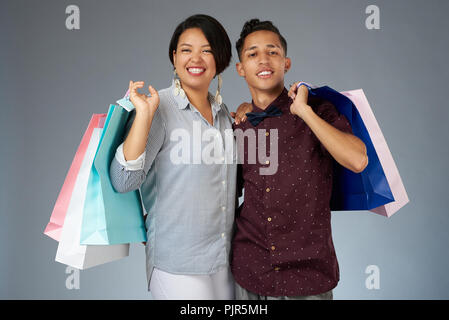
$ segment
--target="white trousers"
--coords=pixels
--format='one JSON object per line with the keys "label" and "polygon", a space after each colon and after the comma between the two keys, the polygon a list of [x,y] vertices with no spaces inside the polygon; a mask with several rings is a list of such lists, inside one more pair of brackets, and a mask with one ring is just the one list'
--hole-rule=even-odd
{"label": "white trousers", "polygon": [[216,273],[209,275],[185,275],[173,274],[154,268],[150,281],[150,291],[153,299],[158,300],[234,300],[234,281],[229,267],[223,267]]}

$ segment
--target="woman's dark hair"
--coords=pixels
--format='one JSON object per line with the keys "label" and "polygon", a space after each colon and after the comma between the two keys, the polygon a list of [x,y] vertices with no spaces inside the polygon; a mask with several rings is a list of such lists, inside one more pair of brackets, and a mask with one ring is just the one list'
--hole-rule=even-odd
{"label": "woman's dark hair", "polygon": [[227,33],[221,24],[217,20],[210,16],[202,14],[198,14],[189,17],[178,25],[175,30],[170,41],[169,48],[169,57],[172,64],[174,64],[173,59],[173,51],[176,51],[177,46],[180,35],[186,30],[192,28],[197,28],[201,29],[209,43],[210,44],[215,61],[216,67],[216,74],[219,74],[225,70],[229,65],[232,55],[232,46]]}
{"label": "woman's dark hair", "polygon": [[241,58],[241,54],[245,38],[250,34],[254,32],[264,30],[273,32],[277,34],[280,40],[282,46],[284,50],[285,56],[287,53],[287,43],[284,37],[280,33],[277,27],[273,25],[272,21],[261,21],[258,19],[251,19],[245,23],[240,34],[240,38],[236,41],[236,49],[240,60]]}

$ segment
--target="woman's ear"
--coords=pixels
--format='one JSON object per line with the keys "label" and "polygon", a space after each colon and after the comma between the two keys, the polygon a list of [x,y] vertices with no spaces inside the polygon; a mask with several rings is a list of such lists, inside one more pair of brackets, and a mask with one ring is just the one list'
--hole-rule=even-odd
{"label": "woman's ear", "polygon": [[176,64],[176,50],[173,50],[173,54],[172,52],[173,56],[173,63],[175,67]]}

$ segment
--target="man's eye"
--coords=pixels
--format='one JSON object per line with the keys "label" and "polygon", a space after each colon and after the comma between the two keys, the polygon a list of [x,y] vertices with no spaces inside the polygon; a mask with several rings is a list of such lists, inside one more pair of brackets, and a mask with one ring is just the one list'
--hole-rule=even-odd
{"label": "man's eye", "polygon": [[271,51],[270,54],[272,55],[276,55],[279,54],[275,51]]}
{"label": "man's eye", "polygon": [[256,55],[256,53],[250,53],[249,52],[248,57],[255,57]]}

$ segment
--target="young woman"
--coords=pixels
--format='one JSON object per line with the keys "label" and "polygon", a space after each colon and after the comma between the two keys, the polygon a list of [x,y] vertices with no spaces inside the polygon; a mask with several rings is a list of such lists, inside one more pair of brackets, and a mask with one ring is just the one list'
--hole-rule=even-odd
{"label": "young woman", "polygon": [[[218,75],[219,88],[221,84],[220,74],[229,64],[231,57],[231,45],[227,33],[218,21],[208,15],[193,15],[176,27],[169,46],[169,57],[175,69],[175,79],[171,87],[158,91],[149,85],[150,97],[137,91],[145,86],[143,81],[129,82],[130,98],[135,108],[128,123],[128,132],[123,143],[118,147],[110,168],[110,175],[114,188],[119,192],[128,192],[139,188],[145,209],[148,214],[146,221],[147,233],[146,254],[148,287],[154,299],[234,299],[234,283],[229,268],[229,260],[231,233],[234,219],[236,180],[236,162],[224,162],[225,130],[232,132],[231,117],[227,108],[221,101],[219,89],[215,95],[209,94],[209,87],[212,80]],[[210,149],[211,137],[218,143],[219,148]]]}

